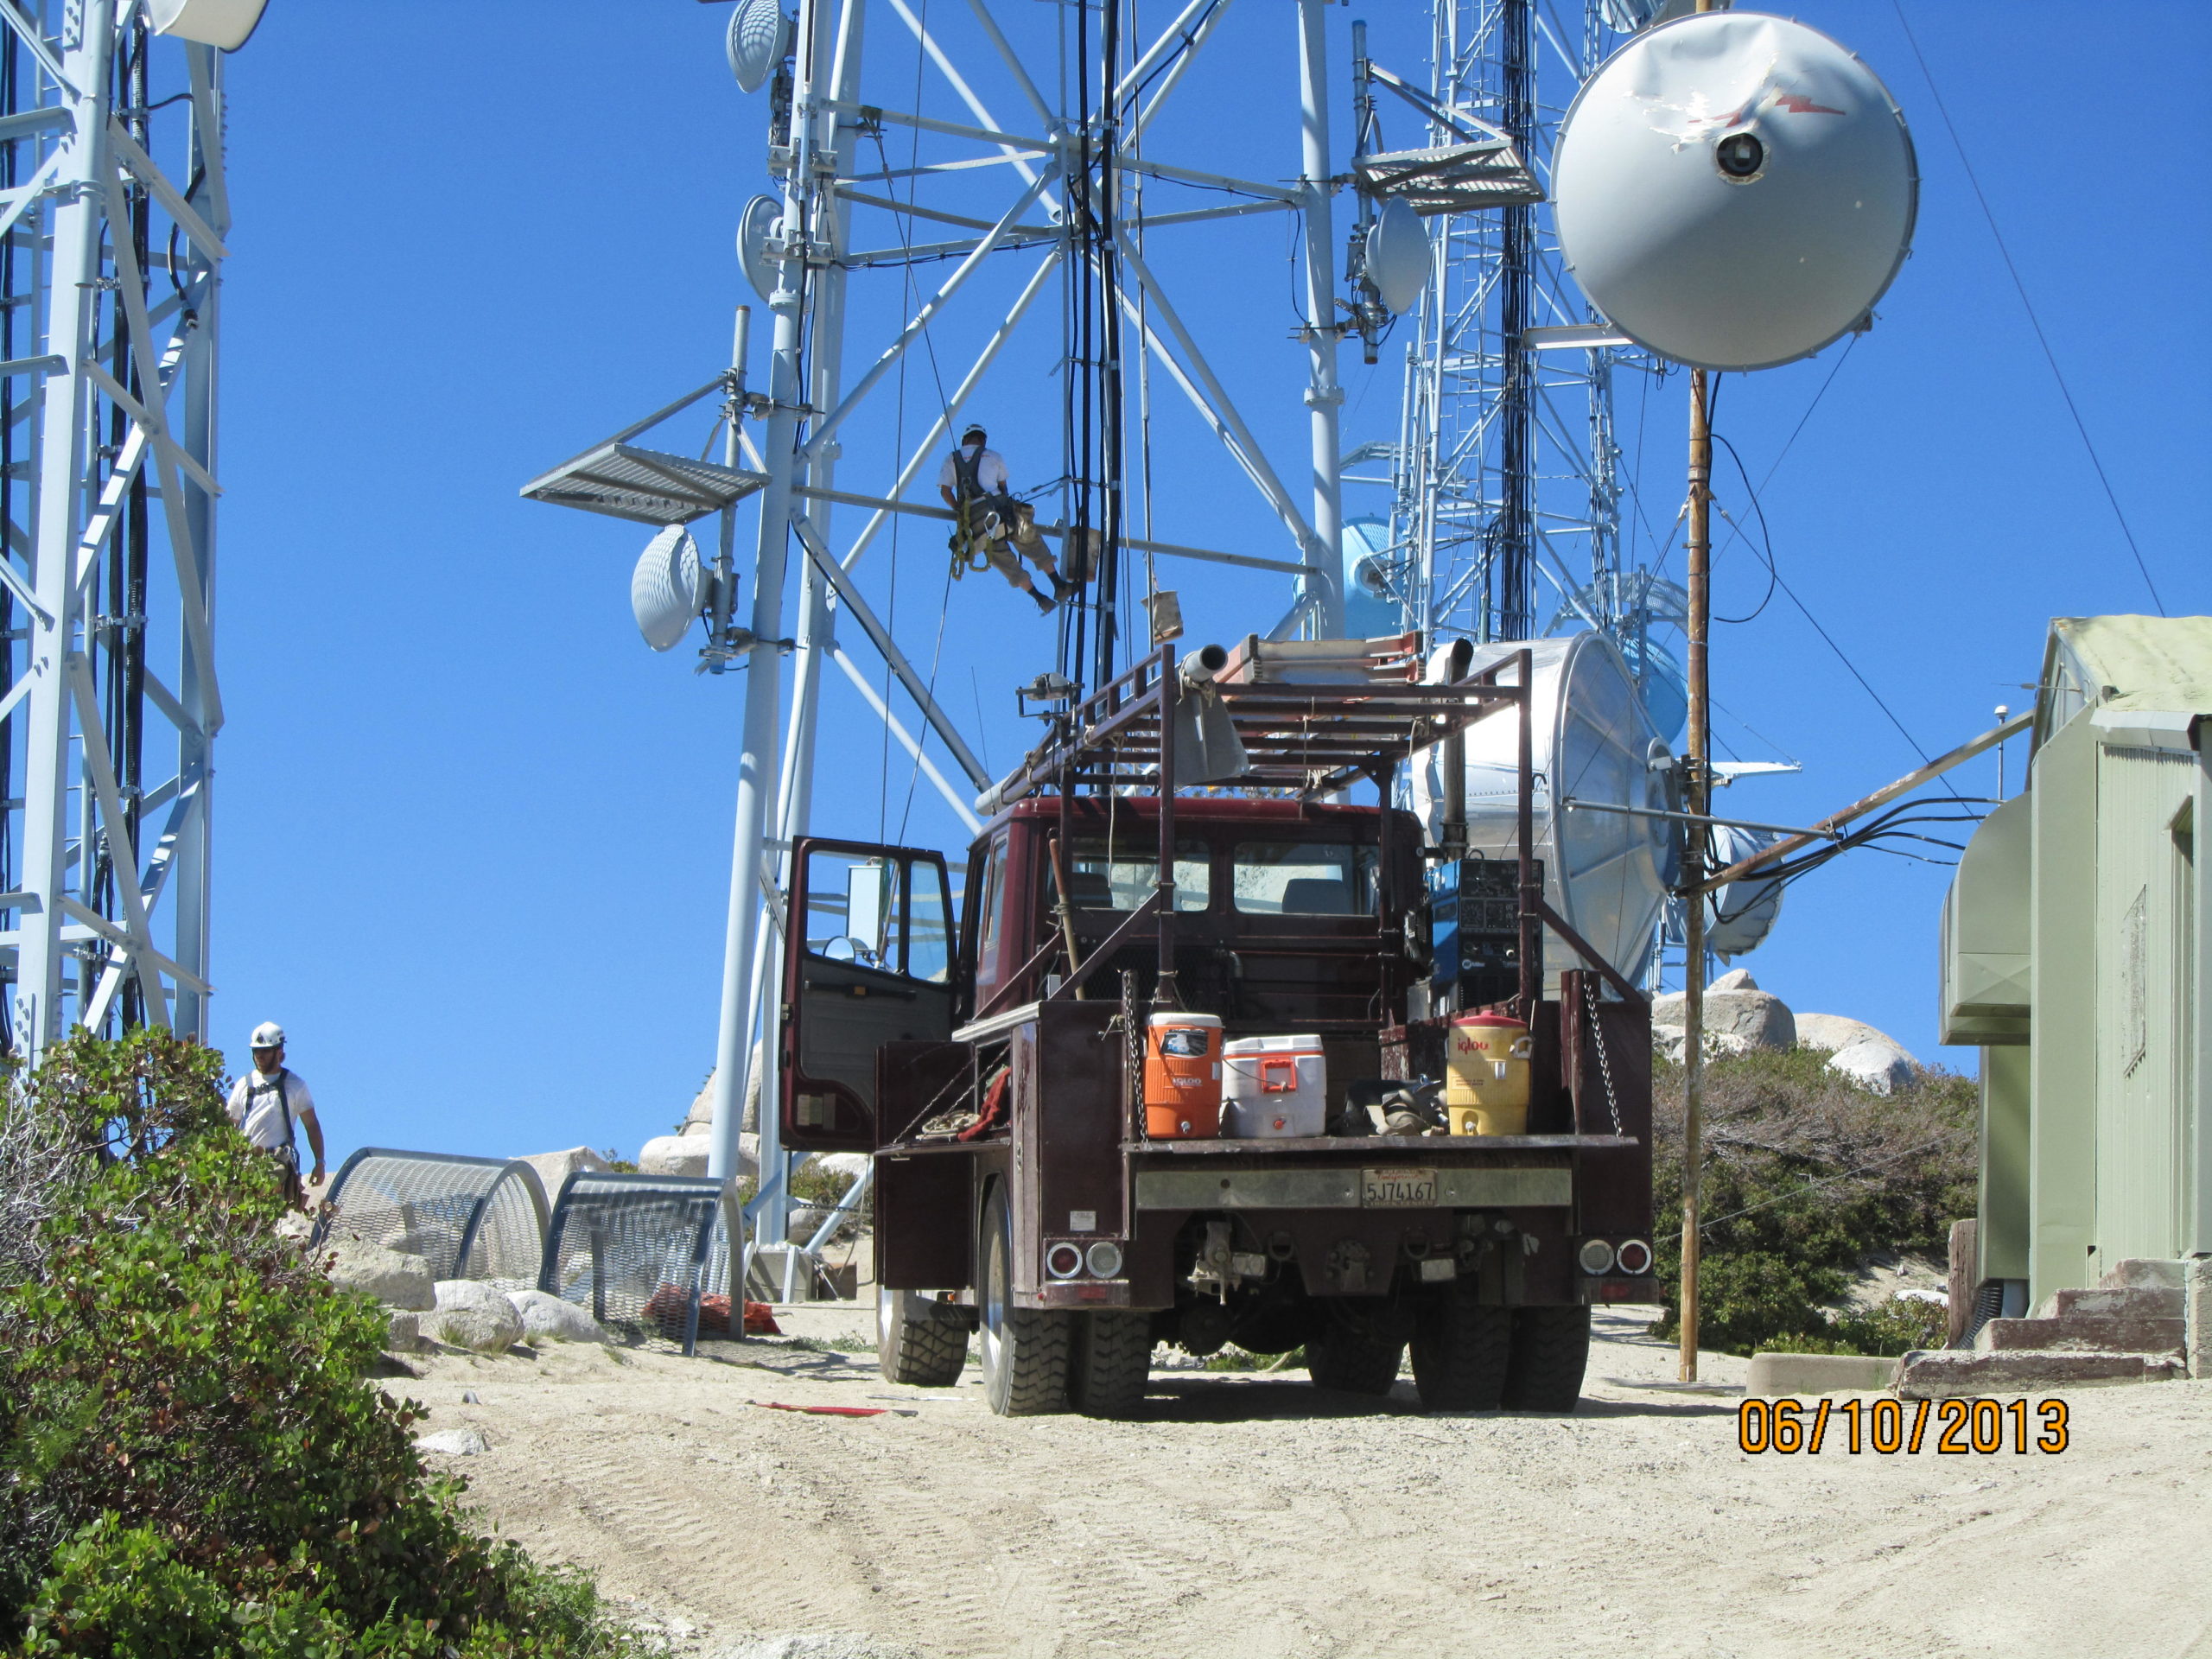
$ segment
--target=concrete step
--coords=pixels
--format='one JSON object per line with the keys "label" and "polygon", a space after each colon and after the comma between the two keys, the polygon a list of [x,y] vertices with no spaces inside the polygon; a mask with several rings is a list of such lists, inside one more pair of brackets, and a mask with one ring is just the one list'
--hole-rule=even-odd
{"label": "concrete step", "polygon": [[1749,1397],[1811,1396],[1841,1392],[1878,1392],[1887,1389],[1895,1379],[1899,1361],[1892,1357],[1762,1352],[1753,1355],[1747,1370],[1744,1392]]}
{"label": "concrete step", "polygon": [[2062,1288],[2047,1296],[2033,1313],[2034,1319],[2062,1319],[2072,1316],[2179,1319],[2183,1316],[2183,1293],[2177,1288],[2123,1287],[2106,1289]]}
{"label": "concrete step", "polygon": [[2178,1354],[2185,1340],[2185,1323],[2177,1313],[2172,1318],[2076,1314],[2050,1318],[1996,1319],[1986,1322],[1977,1335],[1974,1351],[2084,1351],[2140,1355]]}
{"label": "concrete step", "polygon": [[1946,1350],[1912,1352],[1904,1357],[1895,1389],[1902,1399],[1917,1399],[2010,1395],[2177,1379],[2185,1374],[2178,1358],[2133,1354],[2023,1351],[1989,1352]]}
{"label": "concrete step", "polygon": [[2126,1259],[2117,1263],[2100,1282],[2100,1288],[2134,1288],[2180,1290],[2184,1285],[2187,1263],[2178,1261],[2145,1259]]}

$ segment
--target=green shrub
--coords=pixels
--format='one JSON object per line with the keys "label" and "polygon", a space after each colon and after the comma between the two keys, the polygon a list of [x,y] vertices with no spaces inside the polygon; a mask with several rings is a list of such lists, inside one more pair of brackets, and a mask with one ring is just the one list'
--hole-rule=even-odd
{"label": "green shrub", "polygon": [[[1942,1344],[1944,1311],[1925,1303],[1899,1301],[1870,1314],[1832,1314],[1826,1306],[1841,1299],[1855,1270],[1872,1255],[1907,1251],[1943,1252],[1951,1220],[1974,1213],[1976,1090],[1971,1079],[1937,1071],[1885,1098],[1828,1070],[1823,1052],[1802,1049],[1716,1058],[1706,1065],[1700,1339],[1702,1347],[1738,1353],[1765,1350],[1887,1354]],[[1656,1335],[1675,1334],[1681,1237],[1683,1072],[1678,1065],[1654,1060],[1656,1267],[1668,1307]]]}
{"label": "green shrub", "polygon": [[1255,1354],[1231,1344],[1203,1359],[1201,1368],[1208,1372],[1270,1372],[1304,1368],[1306,1363],[1305,1350],[1302,1345],[1286,1353],[1270,1354]]}
{"label": "green shrub", "polygon": [[0,1142],[22,1144],[27,1123],[60,1128],[36,1249],[0,1277],[0,1637],[26,1655],[569,1655],[616,1650],[587,1585],[539,1571],[514,1547],[479,1535],[456,1505],[461,1483],[428,1479],[408,1430],[422,1411],[362,1382],[385,1337],[385,1318],[369,1298],[334,1292],[299,1244],[274,1230],[284,1207],[276,1165],[231,1128],[220,1106],[220,1055],[156,1032],[111,1043],[79,1033],[53,1049],[35,1076],[0,1099]]}
{"label": "green shrub", "polygon": [[[835,1208],[842,1199],[850,1184],[849,1178],[834,1173],[810,1160],[795,1170],[787,1179],[787,1193],[794,1204],[827,1210]],[[845,1242],[872,1224],[874,1189],[872,1185],[842,1223],[833,1242]],[[745,1177],[737,1188],[737,1202],[741,1205],[751,1205],[760,1188],[755,1178]]]}

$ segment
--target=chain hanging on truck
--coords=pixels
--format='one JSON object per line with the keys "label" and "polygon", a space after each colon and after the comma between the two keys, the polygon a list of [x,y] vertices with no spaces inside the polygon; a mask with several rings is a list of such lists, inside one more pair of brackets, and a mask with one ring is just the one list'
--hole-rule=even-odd
{"label": "chain hanging on truck", "polygon": [[1602,1084],[1615,1137],[1623,1136],[1624,1133],[1618,1103],[1613,1077],[1600,1017],[1599,1002],[1594,975],[1586,975],[1582,979],[1585,1001],[1592,1042],[1596,1050]]}
{"label": "chain hanging on truck", "polygon": [[1121,972],[1122,989],[1120,1021],[1124,1035],[1123,1086],[1124,1137],[1134,1141],[1142,1118],[1142,1084],[1146,1023],[1137,993],[1138,976],[1134,970],[1125,969]]}

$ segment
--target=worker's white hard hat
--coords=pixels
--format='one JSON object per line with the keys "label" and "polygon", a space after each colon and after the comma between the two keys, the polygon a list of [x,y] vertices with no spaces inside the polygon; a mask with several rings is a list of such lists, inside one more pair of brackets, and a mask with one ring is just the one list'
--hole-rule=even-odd
{"label": "worker's white hard hat", "polygon": [[283,1047],[285,1044],[285,1034],[281,1027],[273,1022],[264,1022],[256,1027],[251,1035],[251,1045],[254,1049],[267,1049]]}

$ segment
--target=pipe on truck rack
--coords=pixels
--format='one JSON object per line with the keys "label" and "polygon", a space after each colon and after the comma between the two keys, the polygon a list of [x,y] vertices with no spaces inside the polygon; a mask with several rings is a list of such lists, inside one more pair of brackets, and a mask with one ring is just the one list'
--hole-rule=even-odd
{"label": "pipe on truck rack", "polygon": [[1533,855],[1533,652],[1525,646],[1514,654],[1518,683],[1518,710],[1516,802],[1519,907],[1518,924],[1518,1017],[1533,1026],[1542,986],[1535,964],[1541,929],[1541,894],[1535,875]]}
{"label": "pipe on truck rack", "polygon": [[[1163,646],[1159,654],[1160,687],[1159,848],[1156,887],[1160,900],[1157,920],[1157,978],[1154,1007],[1182,1007],[1174,962],[1175,922],[1174,858],[1175,721],[1180,683],[1172,646]],[[1205,652],[1191,653],[1194,658],[1204,658]]]}
{"label": "pipe on truck rack", "polygon": [[1217,644],[1209,644],[1185,655],[1178,668],[1181,688],[1192,690],[1211,683],[1221,671],[1228,665],[1230,656],[1226,649]]}
{"label": "pipe on truck rack", "polygon": [[[1438,851],[1448,859],[1463,856],[1466,845],[1466,775],[1465,726],[1455,715],[1448,716],[1452,728],[1439,745],[1444,810],[1438,838]],[[1452,684],[1465,677],[1473,656],[1472,643],[1463,638],[1437,648],[1430,656],[1426,677],[1429,683]]]}

